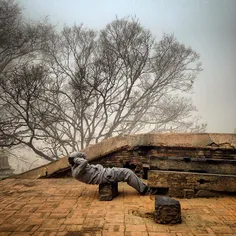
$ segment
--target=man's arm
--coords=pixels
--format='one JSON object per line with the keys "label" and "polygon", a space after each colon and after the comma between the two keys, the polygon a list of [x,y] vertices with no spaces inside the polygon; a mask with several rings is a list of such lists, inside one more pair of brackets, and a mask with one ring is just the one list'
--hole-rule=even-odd
{"label": "man's arm", "polygon": [[88,163],[88,161],[82,158],[77,157],[77,158],[74,159],[75,164],[72,168],[72,176],[75,178],[83,173]]}
{"label": "man's arm", "polygon": [[82,158],[74,158],[74,162],[75,164],[72,168],[72,176],[76,178],[78,176],[83,173],[83,172],[85,169],[87,165],[88,161]]}
{"label": "man's arm", "polygon": [[71,153],[68,159],[68,160],[72,167],[72,176],[76,178],[80,176],[78,175],[82,175],[85,170],[86,166],[87,166],[88,162],[85,158],[86,158],[86,154],[83,152],[75,152]]}

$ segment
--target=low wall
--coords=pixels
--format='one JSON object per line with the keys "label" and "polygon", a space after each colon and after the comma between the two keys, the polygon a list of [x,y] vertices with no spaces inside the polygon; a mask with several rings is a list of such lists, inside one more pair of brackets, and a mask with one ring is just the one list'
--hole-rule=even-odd
{"label": "low wall", "polygon": [[[173,156],[191,156],[195,157],[210,156],[217,156],[220,158],[231,158],[236,159],[236,134],[210,134],[206,133],[200,134],[184,133],[182,134],[174,133],[168,134],[145,134],[121,136],[110,138],[99,143],[86,148],[87,149],[81,150],[86,152],[88,160],[93,163],[100,163],[106,166],[116,166],[120,167],[123,166],[124,162],[128,160],[134,160],[137,164],[140,169],[143,163],[149,163],[149,158],[154,155]],[[13,176],[13,178],[38,178],[51,176],[55,173],[63,173],[59,176],[68,175],[66,171],[70,171],[70,170],[67,160],[67,156],[59,160],[21,174]]]}

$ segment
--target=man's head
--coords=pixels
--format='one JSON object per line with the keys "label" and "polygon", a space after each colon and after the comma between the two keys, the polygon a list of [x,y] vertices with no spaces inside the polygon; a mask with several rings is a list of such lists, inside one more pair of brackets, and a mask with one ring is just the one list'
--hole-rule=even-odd
{"label": "man's head", "polygon": [[74,152],[70,154],[68,158],[68,161],[70,165],[74,165],[74,158],[82,158],[86,159],[86,154],[83,152]]}

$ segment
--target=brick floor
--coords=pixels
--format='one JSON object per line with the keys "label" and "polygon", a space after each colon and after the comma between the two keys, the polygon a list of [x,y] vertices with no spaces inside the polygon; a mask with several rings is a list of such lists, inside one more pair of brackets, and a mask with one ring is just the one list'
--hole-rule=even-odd
{"label": "brick floor", "polygon": [[141,196],[125,183],[119,183],[119,196],[111,201],[107,202],[98,201],[97,197],[98,191],[98,186],[86,185],[73,179],[62,179],[20,180],[8,179],[0,182],[0,236],[12,236],[31,235],[36,236],[71,235],[91,235],[114,236],[118,235],[133,236],[210,236],[224,236],[236,235],[236,196],[232,196],[219,198],[180,199],[182,214],[182,223],[177,225],[163,225],[157,224],[153,221],[154,201],[154,196]]}

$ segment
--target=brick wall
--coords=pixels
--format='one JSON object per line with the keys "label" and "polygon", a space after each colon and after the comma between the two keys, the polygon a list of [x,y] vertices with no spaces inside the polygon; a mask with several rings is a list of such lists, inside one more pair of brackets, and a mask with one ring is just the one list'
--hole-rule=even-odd
{"label": "brick wall", "polygon": [[[221,159],[232,160],[236,160],[236,151],[232,149],[223,149],[195,148],[173,147],[163,147],[143,146],[139,146],[131,149],[125,148],[121,150],[103,156],[94,160],[90,161],[91,164],[100,164],[106,167],[123,167],[126,161],[132,161],[136,166],[136,173],[139,174],[142,169],[142,164],[150,164],[150,157],[152,160],[156,157],[179,157],[202,158]],[[54,173],[50,177],[58,178],[71,176],[70,173],[70,168]],[[204,168],[204,164],[203,163],[203,170],[208,168]]]}
{"label": "brick wall", "polygon": [[150,157],[180,157],[203,158],[226,159],[236,160],[236,151],[232,149],[219,149],[199,148],[195,148],[173,147],[151,147],[149,146],[145,147],[140,146],[130,150],[123,150],[112,153],[101,157],[90,162],[94,164],[98,163],[108,167],[116,166],[117,167],[122,167],[125,162],[129,160],[136,162],[138,167],[139,167],[143,164],[150,162]]}
{"label": "brick wall", "polygon": [[[90,163],[99,163],[109,167],[113,166],[122,167],[127,160],[135,161],[139,170],[143,163],[149,163],[149,159],[152,157],[168,156],[187,157],[195,157],[227,159],[236,159],[236,134],[195,134],[191,133],[179,134],[175,133],[167,134],[148,134],[131,135],[119,136],[107,139],[97,144],[88,147],[82,151],[86,152]],[[19,175],[15,175],[14,178],[39,178],[47,176],[54,176],[59,172],[61,176],[67,176],[66,172],[69,168],[68,164],[67,157],[64,157],[59,160],[26,172]]]}

